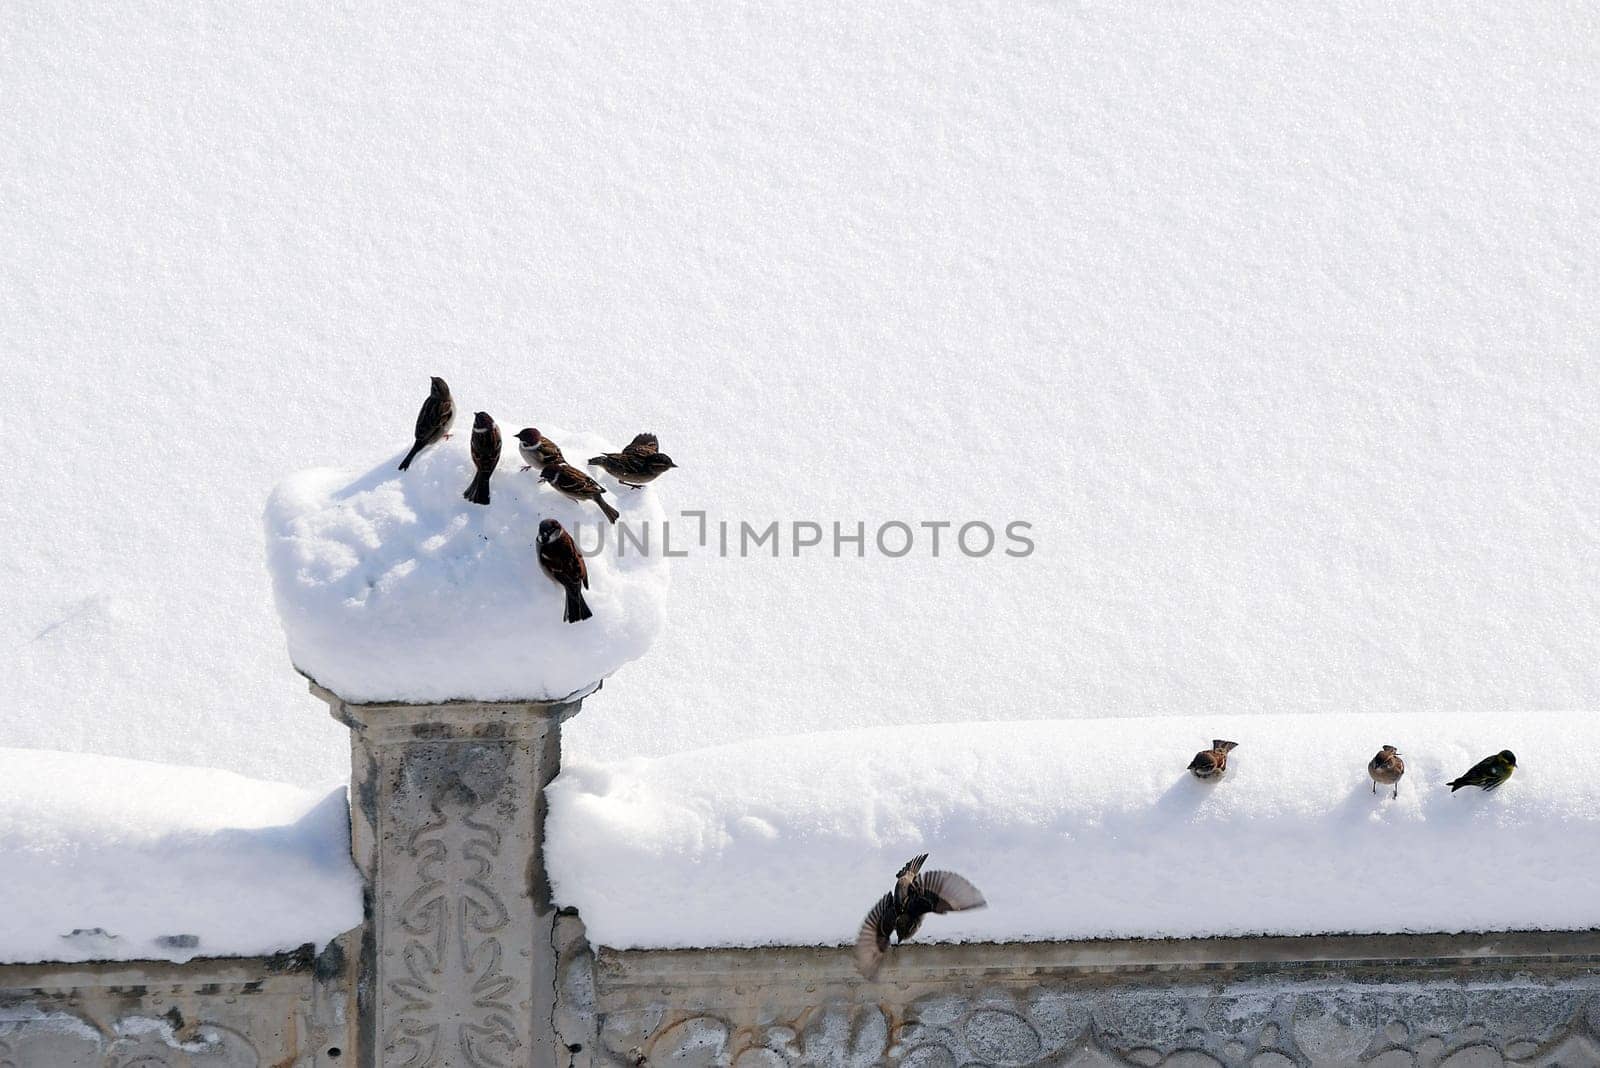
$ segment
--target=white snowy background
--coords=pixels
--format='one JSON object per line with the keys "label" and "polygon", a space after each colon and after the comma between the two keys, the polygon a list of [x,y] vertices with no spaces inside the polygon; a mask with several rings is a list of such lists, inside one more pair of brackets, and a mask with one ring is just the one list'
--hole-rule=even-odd
{"label": "white snowy background", "polygon": [[307,466],[355,467],[404,450],[430,374],[447,377],[464,411],[500,405],[616,443],[649,428],[683,467],[660,482],[661,504],[737,521],[1031,520],[1034,556],[677,560],[665,632],[567,727],[572,766],[804,731],[870,725],[1215,712],[1393,713],[1496,713],[1600,708],[1600,217],[1600,15],[1577,2],[1453,6],[1045,3],[713,3],[336,9],[16,4],[0,26],[0,397],[8,476],[0,501],[0,743],[197,764],[322,789],[348,775],[346,738],[291,670],[263,564],[262,508],[276,482]]}

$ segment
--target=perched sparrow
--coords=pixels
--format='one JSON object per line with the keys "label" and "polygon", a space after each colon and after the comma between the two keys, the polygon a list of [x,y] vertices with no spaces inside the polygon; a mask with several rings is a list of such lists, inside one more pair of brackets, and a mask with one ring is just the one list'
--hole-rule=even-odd
{"label": "perched sparrow", "polygon": [[981,893],[964,877],[949,871],[920,872],[928,854],[921,854],[906,863],[897,874],[895,888],[878,901],[866,916],[859,930],[855,945],[856,964],[861,974],[869,980],[876,974],[890,946],[890,933],[894,934],[898,943],[903,943],[915,935],[929,912],[941,914],[985,907],[986,903]]}
{"label": "perched sparrow", "polygon": [[610,522],[615,523],[619,515],[618,511],[605,502],[601,495],[607,491],[588,475],[563,462],[546,464],[541,473],[541,479],[550,484],[560,493],[576,501],[592,500],[602,511]]}
{"label": "perched sparrow", "polygon": [[599,467],[623,484],[636,488],[652,481],[676,465],[667,455],[659,452],[657,437],[647,432],[637,435],[621,452],[602,454],[587,461],[588,465]]}
{"label": "perched sparrow", "polygon": [[502,444],[500,431],[488,413],[480,411],[475,416],[471,440],[471,455],[476,468],[476,472],[463,497],[473,503],[486,506],[490,504],[490,479],[499,460]]}
{"label": "perched sparrow", "polygon": [[407,470],[416,456],[424,449],[447,437],[454,420],[454,407],[449,388],[443,379],[435,376],[431,380],[432,384],[430,395],[423,403],[419,412],[414,431],[415,443],[399,465],[399,471]]}
{"label": "perched sparrow", "polygon": [[1221,777],[1227,770],[1228,754],[1238,743],[1219,739],[1213,741],[1213,748],[1196,753],[1188,768],[1196,777],[1204,780]]}
{"label": "perched sparrow", "polygon": [[1398,783],[1405,771],[1404,761],[1394,745],[1384,745],[1368,764],[1369,774],[1373,781],[1372,789],[1375,794],[1377,784],[1393,785],[1392,797],[1398,798]]}
{"label": "perched sparrow", "polygon": [[573,540],[558,521],[552,518],[541,521],[538,536],[538,555],[540,564],[547,576],[564,588],[566,595],[563,622],[574,623],[591,618],[592,614],[581,592],[588,584],[586,561],[578,551]]}
{"label": "perched sparrow", "polygon": [[526,471],[536,468],[541,470],[550,463],[565,463],[564,458],[560,449],[553,441],[542,436],[536,428],[526,428],[518,432],[519,449],[525,464],[521,470]]}
{"label": "perched sparrow", "polygon": [[1516,767],[1516,757],[1510,750],[1504,750],[1499,753],[1484,759],[1477,763],[1462,776],[1448,784],[1453,792],[1465,786],[1477,786],[1488,792],[1496,789],[1510,778]]}

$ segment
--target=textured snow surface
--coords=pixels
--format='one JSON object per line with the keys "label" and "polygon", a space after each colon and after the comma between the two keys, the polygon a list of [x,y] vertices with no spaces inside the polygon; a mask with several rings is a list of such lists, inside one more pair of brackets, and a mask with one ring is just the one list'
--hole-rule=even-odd
{"label": "textured snow surface", "polygon": [[[928,867],[960,871],[986,894],[988,909],[927,919],[922,939],[947,940],[1586,928],[1600,925],[1600,760],[1591,725],[1571,716],[1308,716],[1264,715],[955,724],[812,734],[615,763],[568,766],[550,789],[549,858],[557,899],[580,909],[592,941],[613,947],[846,943],[906,858],[929,851]],[[1444,784],[1501,747],[1515,751],[1520,768],[1501,790],[1450,792]],[[1409,765],[1396,801],[1373,795],[1365,764],[1383,743],[1399,745]],[[1223,780],[1203,784],[1184,770],[1191,757],[1216,736],[1239,742]]]}
{"label": "textured snow surface", "polygon": [[[619,541],[595,504],[571,501],[522,468],[514,434],[525,422],[501,423],[504,444],[487,507],[468,503],[462,496],[475,471],[469,453],[470,430],[423,452],[404,473],[395,469],[404,449],[359,476],[328,470],[309,471],[287,479],[271,496],[265,518],[269,566],[292,661],[305,673],[350,701],[408,701],[554,699],[584,691],[645,651],[661,625],[669,582],[667,557]],[[537,559],[536,536],[541,519],[557,518],[588,554],[590,619],[573,625],[563,621],[564,591],[544,574]],[[623,526],[659,529],[662,515],[653,490],[621,487],[601,476]],[[598,438],[543,429],[575,459],[603,451]]]}
{"label": "textured snow surface", "polygon": [[660,484],[663,501],[735,521],[1032,520],[1039,551],[1029,558],[690,558],[676,562],[670,621],[647,657],[617,674],[565,732],[570,756],[617,759],[801,731],[916,722],[1230,712],[1600,709],[1600,107],[1596,9],[1561,2],[1325,5],[933,2],[533,4],[511,7],[125,4],[102,10],[23,0],[8,6],[0,52],[0,407],[9,479],[0,497],[0,742],[204,764],[315,787],[348,775],[346,736],[290,668],[262,562],[261,510],[273,486],[306,467],[354,468],[407,444],[430,374],[446,376],[466,412],[504,397],[532,422],[590,430],[616,447],[649,429],[682,466]]}
{"label": "textured snow surface", "polygon": [[329,793],[243,778],[231,773],[49,751],[0,748],[0,961],[123,959],[186,959],[194,956],[266,954],[326,941],[362,922],[361,884],[350,858],[346,794],[342,788]]}

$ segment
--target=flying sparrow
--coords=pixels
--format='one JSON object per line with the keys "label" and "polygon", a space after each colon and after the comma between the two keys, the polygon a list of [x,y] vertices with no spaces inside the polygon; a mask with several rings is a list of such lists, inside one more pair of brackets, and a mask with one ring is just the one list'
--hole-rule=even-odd
{"label": "flying sparrow", "polygon": [[1384,745],[1369,763],[1368,770],[1373,783],[1372,789],[1375,794],[1377,784],[1393,785],[1392,799],[1398,797],[1398,783],[1405,771],[1405,763],[1394,745]]}
{"label": "flying sparrow", "polygon": [[539,562],[546,575],[564,588],[566,595],[563,617],[563,622],[574,623],[591,618],[592,614],[581,592],[588,587],[587,564],[571,537],[557,520],[548,517],[540,523],[537,542]]}
{"label": "flying sparrow", "polygon": [[1486,791],[1495,790],[1510,778],[1517,766],[1515,755],[1509,750],[1505,750],[1486,758],[1477,763],[1462,776],[1448,784],[1453,792],[1465,786],[1477,786]]}
{"label": "flying sparrow", "polygon": [[417,455],[424,449],[447,437],[454,420],[454,407],[449,388],[443,379],[435,376],[431,380],[431,394],[423,403],[418,414],[414,433],[415,443],[399,465],[399,471],[407,470]]}
{"label": "flying sparrow", "polygon": [[637,435],[621,452],[601,454],[586,461],[591,466],[597,466],[625,485],[637,488],[654,480],[666,471],[676,466],[669,456],[659,452],[657,437],[647,432]]}
{"label": "flying sparrow", "polygon": [[1220,777],[1226,772],[1229,752],[1239,743],[1214,739],[1212,749],[1201,751],[1195,755],[1188,768],[1196,777],[1205,780]]}
{"label": "flying sparrow", "polygon": [[560,448],[551,440],[542,436],[538,429],[529,427],[518,432],[519,449],[525,464],[521,470],[525,472],[536,468],[541,470],[550,463],[561,463],[565,462]]}
{"label": "flying sparrow", "polygon": [[563,462],[546,464],[541,473],[541,479],[550,484],[559,492],[575,501],[593,501],[602,511],[610,522],[615,523],[620,514],[601,497],[607,491],[588,475]]}
{"label": "flying sparrow", "polygon": [[964,877],[949,871],[920,872],[928,854],[921,854],[906,863],[897,874],[895,888],[882,897],[867,914],[859,930],[855,945],[856,965],[861,974],[870,980],[877,973],[890,946],[890,935],[894,933],[897,943],[903,943],[916,934],[926,914],[931,912],[941,914],[985,907],[986,902],[981,893]]}
{"label": "flying sparrow", "polygon": [[500,431],[488,413],[480,411],[475,416],[471,439],[471,455],[476,468],[476,472],[463,497],[473,503],[487,506],[490,502],[489,482],[500,457],[502,443]]}

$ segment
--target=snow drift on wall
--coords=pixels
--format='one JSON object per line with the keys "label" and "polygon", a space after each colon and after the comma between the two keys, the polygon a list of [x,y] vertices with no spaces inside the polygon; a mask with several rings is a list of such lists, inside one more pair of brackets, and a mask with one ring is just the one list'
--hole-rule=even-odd
{"label": "snow drift on wall", "polygon": [[[929,851],[928,867],[953,869],[975,882],[990,904],[982,911],[927,918],[921,939],[975,940],[1584,928],[1600,925],[1600,752],[1582,717],[1549,715],[1508,717],[1439,715],[1205,716],[937,725],[803,735],[618,763],[569,765],[550,788],[549,864],[559,902],[580,908],[592,942],[615,947],[846,943],[905,859]],[[1478,760],[1505,747],[1516,753],[1520,769],[1495,793],[1444,786]],[[1372,792],[1365,765],[1383,743],[1398,745],[1409,764],[1396,800]],[[1195,752],[1220,737],[1239,742],[1222,781],[1201,783],[1184,769]]]}
{"label": "snow drift on wall", "polygon": [[[454,437],[423,452],[406,472],[396,470],[397,454],[360,475],[325,470],[307,471],[280,484],[266,508],[269,570],[292,661],[302,672],[349,701],[406,701],[556,699],[584,691],[646,651],[661,625],[668,586],[668,563],[657,542],[650,553],[620,537],[594,504],[568,500],[523,467],[514,435],[524,424],[502,423],[503,449],[486,507],[467,502],[462,495],[474,472],[460,415]],[[587,556],[589,587],[584,594],[594,616],[579,623],[563,622],[563,591],[541,571],[535,540],[542,519],[557,518],[584,549],[598,548]],[[661,513],[654,488],[628,489],[601,475],[622,527],[659,532]],[[577,462],[606,449],[597,437],[544,429]]]}
{"label": "snow drift on wall", "polygon": [[196,956],[260,955],[289,950],[309,942],[318,946],[362,922],[361,883],[350,856],[346,790],[316,791],[244,778],[231,773],[51,751],[0,749],[0,887],[0,962],[124,959],[186,959]]}

